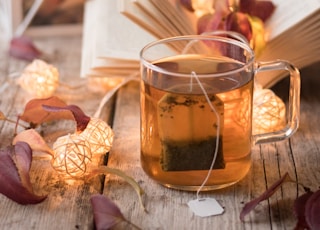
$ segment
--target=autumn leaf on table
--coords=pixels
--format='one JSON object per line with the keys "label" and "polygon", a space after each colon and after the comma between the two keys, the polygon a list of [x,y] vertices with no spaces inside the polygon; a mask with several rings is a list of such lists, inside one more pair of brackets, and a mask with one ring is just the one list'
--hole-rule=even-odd
{"label": "autumn leaf on table", "polygon": [[102,195],[93,195],[91,198],[91,202],[93,210],[95,223],[95,226],[97,230],[102,229],[108,229],[123,221],[125,221],[125,219],[119,208],[108,198]]}
{"label": "autumn leaf on table", "polygon": [[309,191],[308,191],[296,199],[294,203],[294,214],[296,217],[298,221],[297,222],[296,229],[308,229],[308,223],[306,222],[305,209],[307,208],[305,208],[307,201],[313,194],[313,192]]}
{"label": "autumn leaf on table", "polygon": [[320,190],[318,190],[309,198],[306,204],[306,208],[305,212],[307,222],[312,229],[320,229],[320,220],[319,216],[320,210]]}
{"label": "autumn leaf on table", "polygon": [[241,221],[244,221],[244,217],[251,211],[261,202],[269,198],[281,187],[284,182],[288,181],[292,181],[287,172],[284,176],[277,181],[268,189],[265,192],[255,199],[245,204],[240,214],[240,217]]}
{"label": "autumn leaf on table", "polygon": [[24,60],[29,61],[31,61],[37,58],[41,58],[40,57],[42,54],[42,52],[34,45],[32,40],[29,38],[24,36],[21,36],[12,38],[10,43],[9,54],[13,57]]}
{"label": "autumn leaf on table", "polygon": [[45,111],[54,112],[60,112],[67,111],[71,113],[73,117],[73,118],[76,122],[77,126],[77,131],[80,132],[81,132],[86,129],[87,126],[90,121],[90,117],[85,114],[78,106],[74,105],[56,106],[52,105],[48,105],[44,104],[42,107]]}
{"label": "autumn leaf on table", "polygon": [[42,202],[47,196],[39,196],[34,193],[32,186],[30,181],[29,172],[31,165],[32,155],[32,151],[30,147],[27,143],[23,142],[17,142],[16,145],[5,148],[0,150],[0,193],[6,196],[12,200],[20,204],[34,204]]}
{"label": "autumn leaf on table", "polygon": [[[317,230],[320,229],[320,220],[319,216],[320,210],[320,190],[313,192],[307,187],[303,186],[305,193],[298,197],[295,201],[293,207],[294,207],[293,212],[297,219],[297,223],[295,228],[296,230],[301,229]],[[244,221],[244,217],[251,211],[261,202],[269,198],[286,182],[293,182],[299,185],[303,185],[293,180],[289,177],[288,173],[284,173],[286,174],[273,184],[273,185],[257,198],[245,204],[240,214],[241,221]]]}
{"label": "autumn leaf on table", "polygon": [[93,210],[94,216],[95,226],[97,230],[102,230],[109,229],[113,227],[121,222],[125,222],[129,224],[136,229],[141,229],[135,225],[127,220],[125,218],[116,204],[111,200],[105,196],[100,194],[96,194],[96,195],[91,196],[91,202]]}
{"label": "autumn leaf on table", "polygon": [[34,99],[29,101],[26,105],[24,111],[20,116],[19,114],[19,119],[29,123],[35,126],[45,122],[47,122],[60,119],[64,119],[73,120],[74,118],[71,112],[66,110],[62,111],[58,113],[53,113],[43,109],[43,105],[62,107],[67,106],[67,104],[56,96],[54,96],[44,99]]}

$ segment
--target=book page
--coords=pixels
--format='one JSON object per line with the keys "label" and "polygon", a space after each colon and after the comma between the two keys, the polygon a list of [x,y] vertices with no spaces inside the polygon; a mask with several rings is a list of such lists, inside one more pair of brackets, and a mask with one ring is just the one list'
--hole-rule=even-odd
{"label": "book page", "polygon": [[265,26],[267,34],[267,40],[271,40],[283,33],[290,28],[305,19],[312,14],[320,10],[320,0],[309,0],[305,1],[299,0],[272,0],[276,7],[274,12],[269,20],[267,21]]}
{"label": "book page", "polygon": [[118,5],[118,1],[112,0],[92,0],[86,2],[85,21],[83,35],[83,47],[81,76],[85,76],[89,71],[92,68],[101,63],[101,60],[96,60],[101,57],[106,57],[138,60],[140,50],[148,43],[155,40],[156,38],[119,12]]}

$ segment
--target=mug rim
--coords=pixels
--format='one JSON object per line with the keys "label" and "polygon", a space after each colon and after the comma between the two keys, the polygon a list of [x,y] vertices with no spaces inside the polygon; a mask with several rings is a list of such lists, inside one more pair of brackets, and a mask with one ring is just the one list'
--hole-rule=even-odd
{"label": "mug rim", "polygon": [[245,50],[250,54],[250,58],[246,61],[244,65],[238,68],[224,72],[207,74],[198,74],[198,76],[205,77],[219,77],[236,73],[241,72],[245,70],[254,63],[255,58],[255,54],[253,50],[248,43],[231,38],[224,37],[217,35],[184,35],[182,36],[178,36],[170,37],[153,41],[144,46],[141,50],[139,54],[140,58],[140,63],[147,67],[163,74],[174,76],[178,76],[183,77],[183,76],[190,77],[190,74],[180,73],[169,71],[156,65],[149,61],[144,57],[144,53],[150,48],[157,45],[168,43],[173,41],[182,40],[190,40],[190,42],[193,40],[213,40],[231,44],[238,46]]}

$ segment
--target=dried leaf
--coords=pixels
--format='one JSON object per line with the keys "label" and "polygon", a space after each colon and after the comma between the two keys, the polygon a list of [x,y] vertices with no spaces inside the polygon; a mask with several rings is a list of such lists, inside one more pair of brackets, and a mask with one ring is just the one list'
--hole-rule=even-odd
{"label": "dried leaf", "polygon": [[240,0],[239,3],[239,10],[244,13],[249,13],[251,10],[253,6],[254,4],[255,6],[256,0]]}
{"label": "dried leaf", "polygon": [[52,155],[53,155],[53,151],[52,150],[47,144],[37,131],[36,131],[33,129],[27,129],[17,134],[14,138],[12,142],[13,146],[14,145],[19,142],[24,142],[28,143],[32,150],[35,151],[39,151],[48,153]]}
{"label": "dried leaf", "polygon": [[9,54],[14,57],[17,58],[28,61],[31,61],[35,59],[40,57],[42,53],[40,53],[42,52],[36,48],[31,39],[30,39],[26,37],[23,36],[19,37],[13,37],[10,43]]}
{"label": "dried leaf", "polygon": [[20,204],[34,204],[42,202],[47,196],[39,196],[34,194],[30,180],[29,173],[30,168],[31,164],[32,155],[32,151],[30,147],[27,143],[23,142],[17,142],[15,146],[10,146],[5,149],[0,150],[0,193],[6,196],[12,200]]}
{"label": "dried leaf", "polygon": [[270,18],[270,17],[273,13],[275,9],[275,5],[271,1],[267,1],[259,0],[260,1],[254,0],[240,0],[239,7],[241,12],[246,13],[252,16],[255,16],[259,18],[264,22],[268,19]]}
{"label": "dried leaf", "polygon": [[43,109],[43,105],[53,106],[57,106],[62,107],[66,106],[66,103],[57,97],[53,96],[45,99],[34,99],[29,101],[25,107],[24,111],[20,116],[19,114],[19,119],[23,120],[23,121],[31,123],[35,125],[59,119],[74,119],[73,114],[68,111],[62,111],[58,113],[51,113],[48,111]]}
{"label": "dried leaf", "polygon": [[228,15],[225,22],[225,26],[227,30],[237,32],[241,34],[246,37],[247,40],[250,41],[252,37],[252,28],[248,17],[246,14],[239,12],[233,12]]}
{"label": "dried leaf", "polygon": [[305,218],[311,230],[316,230],[320,229],[320,220],[319,216],[320,210],[320,190],[318,190],[311,195],[307,201],[305,207]]}
{"label": "dried leaf", "polygon": [[296,229],[308,229],[309,227],[306,221],[305,211],[305,207],[308,200],[313,194],[313,192],[309,191],[305,193],[297,198],[294,203],[294,210],[293,210],[295,215],[298,220],[297,224],[295,228]]}
{"label": "dried leaf", "polygon": [[43,108],[48,111],[55,112],[66,111],[70,111],[72,114],[77,124],[77,130],[78,132],[82,132],[87,126],[90,121],[91,118],[88,116],[84,114],[84,113],[78,106],[74,105],[63,106],[61,107],[47,105],[43,105]]}
{"label": "dried leaf", "polygon": [[257,206],[260,202],[265,200],[272,196],[281,186],[284,182],[292,181],[293,180],[289,177],[288,173],[285,173],[285,175],[277,181],[267,190],[261,195],[255,199],[245,204],[240,214],[240,217],[241,221],[244,221],[244,217]]}
{"label": "dried leaf", "polygon": [[91,202],[93,209],[94,218],[95,222],[95,226],[97,230],[103,230],[108,229],[123,221],[126,221],[123,215],[120,210],[115,203],[113,203],[110,199],[103,195],[99,194],[91,196]]}

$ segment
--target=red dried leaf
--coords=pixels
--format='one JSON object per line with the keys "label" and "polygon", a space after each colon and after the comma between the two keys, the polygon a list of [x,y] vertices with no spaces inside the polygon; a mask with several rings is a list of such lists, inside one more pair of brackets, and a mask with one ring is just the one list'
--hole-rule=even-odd
{"label": "red dried leaf", "polygon": [[285,175],[277,181],[267,190],[261,195],[255,199],[245,204],[240,214],[240,217],[241,221],[244,221],[244,217],[257,206],[260,202],[265,200],[272,196],[281,186],[284,182],[291,181],[292,181],[287,172]]}
{"label": "red dried leaf", "polygon": [[241,12],[246,13],[252,16],[258,17],[259,18],[263,21],[266,21],[273,13],[275,9],[275,5],[270,1],[266,1],[260,0],[261,1],[251,0],[240,0],[239,7]]}
{"label": "red dried leaf", "polygon": [[10,43],[9,54],[14,57],[17,58],[22,59],[27,61],[31,61],[35,59],[40,57],[42,53],[35,47],[31,39],[22,36],[20,37],[13,37]]}
{"label": "red dried leaf", "polygon": [[244,13],[249,13],[254,5],[255,5],[256,1],[257,0],[240,0],[239,3],[239,10]]}
{"label": "red dried leaf", "polygon": [[108,229],[123,221],[126,221],[123,215],[120,210],[115,203],[113,203],[110,199],[103,195],[99,194],[91,196],[91,202],[93,209],[94,218],[95,222],[95,226],[97,230],[103,230]]}
{"label": "red dried leaf", "polygon": [[87,126],[90,121],[91,118],[84,113],[78,106],[74,105],[70,105],[62,107],[58,107],[54,106],[43,105],[43,108],[48,111],[55,112],[66,111],[70,111],[72,114],[77,124],[77,130],[78,132],[82,132]]}
{"label": "red dried leaf", "polygon": [[44,110],[42,106],[44,105],[55,106],[63,107],[67,105],[66,103],[57,97],[53,96],[46,99],[34,99],[29,101],[25,107],[24,111],[20,116],[19,114],[19,119],[33,124],[36,125],[46,122],[47,122],[59,119],[69,119],[67,120],[74,119],[74,118],[71,112],[69,111],[63,111],[59,113],[51,113],[46,110]]}
{"label": "red dried leaf", "polygon": [[306,221],[305,211],[305,207],[308,200],[313,194],[313,192],[312,192],[308,191],[310,192],[305,193],[297,198],[294,203],[294,210],[293,210],[295,215],[298,220],[297,224],[295,228],[296,229],[308,229],[309,227]]}
{"label": "red dried leaf", "polygon": [[239,12],[233,12],[228,15],[225,22],[225,26],[226,30],[237,32],[241,34],[246,37],[247,40],[250,41],[252,37],[252,28],[248,17],[246,14]]}
{"label": "red dried leaf", "polygon": [[306,203],[305,208],[305,218],[311,230],[316,230],[320,229],[320,220],[319,216],[320,210],[320,190],[318,190],[310,196]]}
{"label": "red dried leaf", "polygon": [[192,12],[194,11],[192,4],[192,0],[180,0],[181,5],[187,9],[188,10]]}
{"label": "red dried leaf", "polygon": [[0,150],[0,193],[6,196],[12,200],[20,204],[34,204],[42,202],[47,196],[39,196],[34,194],[30,180],[29,173],[32,157],[32,151],[30,147],[27,143],[23,142],[17,142],[15,146],[10,146],[5,149]]}

